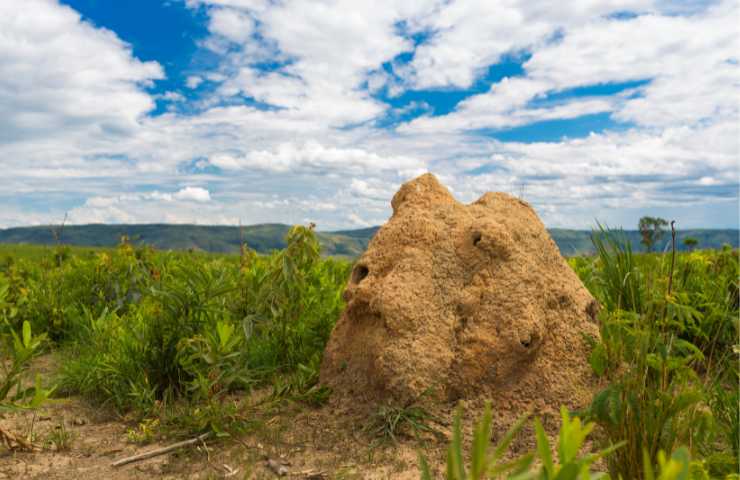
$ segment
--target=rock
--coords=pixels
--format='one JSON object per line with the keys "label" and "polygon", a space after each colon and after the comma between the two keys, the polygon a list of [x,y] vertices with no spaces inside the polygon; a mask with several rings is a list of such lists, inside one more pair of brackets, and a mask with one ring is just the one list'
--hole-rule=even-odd
{"label": "rock", "polygon": [[434,401],[452,403],[460,399],[491,399],[494,410],[511,411],[512,420],[528,409],[557,411],[562,403],[572,408],[584,406],[590,399],[596,384],[587,361],[588,347],[582,335],[599,336],[594,318],[599,306],[567,264],[532,208],[525,202],[504,193],[487,193],[470,205],[461,204],[429,173],[404,184],[392,199],[393,215],[380,229],[356,264],[344,294],[347,306],[330,337],[321,368],[321,381],[333,389],[338,402],[377,403],[392,399],[400,403],[412,401],[431,387],[436,393]]}

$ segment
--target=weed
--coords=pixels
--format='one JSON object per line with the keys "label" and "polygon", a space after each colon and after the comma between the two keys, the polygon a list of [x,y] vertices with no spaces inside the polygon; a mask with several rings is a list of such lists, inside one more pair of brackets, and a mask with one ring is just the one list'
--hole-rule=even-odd
{"label": "weed", "polygon": [[[491,449],[490,443],[492,424],[491,404],[487,403],[482,417],[475,426],[471,448],[471,460],[469,469],[465,467],[462,443],[462,429],[461,424],[462,410],[458,410],[454,420],[452,441],[448,449],[446,472],[446,479],[451,480],[481,480],[489,478],[494,478],[508,472],[520,474],[526,471],[532,463],[534,455],[530,453],[521,456],[513,460],[505,461],[504,456],[507,452],[512,441],[522,428],[528,417],[523,417],[514,424],[495,447]],[[420,464],[423,480],[432,480],[431,470],[425,457],[420,454]]]}
{"label": "weed", "polygon": [[52,393],[54,389],[48,389],[42,388],[39,375],[36,378],[35,385],[30,387],[24,387],[23,382],[25,374],[32,359],[39,354],[45,339],[45,334],[34,336],[31,330],[31,324],[24,320],[21,335],[11,329],[9,323],[5,324],[10,333],[6,334],[0,333],[0,341],[3,348],[0,352],[0,369],[2,373],[0,380],[0,410],[25,407],[35,408],[45,401]]}
{"label": "weed", "polygon": [[48,448],[52,448],[55,452],[70,451],[74,435],[71,432],[67,430],[64,421],[62,419],[52,430],[49,434],[45,442]]}
{"label": "weed", "polygon": [[[365,427],[367,432],[383,441],[398,442],[398,437],[402,435],[408,436],[412,434],[416,437],[423,433],[430,433],[439,437],[441,433],[431,425],[441,421],[422,406],[418,404],[419,398],[415,398],[403,405],[395,405],[390,402],[379,406]],[[428,391],[421,395],[426,395]]]}
{"label": "weed", "polygon": [[[601,458],[608,458],[623,447],[624,443],[613,445],[596,453],[581,454],[586,439],[595,425],[591,422],[583,424],[578,417],[571,417],[566,408],[561,408],[561,425],[555,447],[556,457],[552,456],[552,448],[539,420],[535,418],[536,451],[523,453],[509,460],[504,460],[511,443],[527,421],[526,416],[517,421],[495,446],[491,446],[491,411],[488,403],[481,419],[475,425],[470,454],[469,468],[465,466],[462,444],[461,411],[456,414],[451,443],[448,450],[445,479],[450,480],[482,480],[506,478],[512,480],[594,480],[611,478],[605,473],[594,471],[592,465]],[[706,473],[700,464],[692,463],[688,449],[679,447],[669,458],[662,450],[657,453],[657,477],[652,461],[646,451],[643,457],[643,467],[640,471],[641,477],[647,480],[701,480]],[[419,456],[422,480],[432,480],[430,465],[424,455]]]}
{"label": "weed", "polygon": [[140,422],[135,429],[128,429],[126,434],[128,441],[132,443],[143,444],[151,443],[158,432],[160,424],[160,419],[147,418]]}
{"label": "weed", "polygon": [[319,384],[320,355],[315,355],[307,365],[299,363],[294,373],[281,377],[275,377],[273,385],[273,397],[277,399],[284,398],[300,401],[312,406],[319,406],[325,403],[328,399],[331,392],[330,388]]}

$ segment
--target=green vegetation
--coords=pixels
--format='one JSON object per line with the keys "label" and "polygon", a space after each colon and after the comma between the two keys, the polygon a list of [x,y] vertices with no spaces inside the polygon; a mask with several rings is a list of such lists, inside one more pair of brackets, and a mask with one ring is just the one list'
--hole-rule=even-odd
{"label": "green vegetation", "polygon": [[[694,229],[677,231],[677,249],[684,251],[692,251],[692,245],[684,243],[684,239],[691,238],[696,239],[701,248],[708,249],[720,249],[727,244],[732,248],[738,248],[740,236],[739,230],[725,229]],[[550,229],[549,233],[557,244],[562,254],[567,257],[596,254],[596,248],[592,240],[593,234],[589,231],[554,229]],[[627,230],[619,232],[623,242],[630,245],[631,249],[636,252],[644,250],[643,236],[639,230]],[[653,251],[664,252],[670,250],[670,241],[662,236],[652,244]],[[599,232],[595,236],[603,236],[603,233]]]}
{"label": "green vegetation", "polygon": [[685,247],[690,251],[694,250],[697,246],[699,242],[698,239],[688,236],[684,238],[683,238],[682,242]]}
{"label": "green vegetation", "polygon": [[[400,407],[390,402],[380,405],[364,429],[381,440],[389,440],[395,443],[398,441],[398,436],[403,435],[416,437],[424,433],[430,433],[439,436],[440,432],[430,424],[439,423],[439,419],[436,418],[423,407],[417,403],[419,399],[415,399]],[[431,391],[427,391],[423,396]]]}
{"label": "green vegetation", "polygon": [[596,344],[590,359],[595,372],[609,381],[609,385],[594,398],[588,414],[601,428],[608,442],[627,441],[624,447],[608,458],[610,470],[626,478],[643,478],[643,456],[647,456],[651,464],[657,464],[659,451],[671,452],[681,445],[691,446],[693,454],[706,458],[711,475],[719,476],[738,471],[737,416],[729,419],[725,411],[738,408],[738,357],[735,349],[738,342],[738,251],[729,249],[716,252],[694,252],[684,255],[634,255],[615,231],[605,236],[594,238],[600,255],[593,261],[581,260],[574,263],[588,287],[606,308],[600,314],[601,341]]}
{"label": "green vegetation", "polygon": [[[582,453],[587,438],[596,425],[591,422],[584,425],[578,417],[571,417],[566,408],[561,409],[561,425],[555,446],[556,458],[552,456],[553,449],[539,421],[535,419],[536,450],[506,460],[505,456],[513,440],[525,424],[527,417],[523,417],[505,434],[493,449],[490,444],[492,415],[489,404],[482,417],[474,428],[470,457],[470,467],[465,467],[461,430],[460,411],[456,416],[453,428],[453,438],[448,450],[445,479],[450,480],[483,480],[497,478],[506,478],[512,480],[593,480],[610,478],[608,474],[596,471],[592,465],[603,457],[607,457],[622,447],[624,442],[595,453]],[[663,451],[659,451],[657,465],[659,474],[656,478],[654,466],[645,458],[644,469],[640,473],[645,480],[673,480],[704,479],[706,472],[701,465],[691,463],[687,448],[678,448],[668,459]],[[429,480],[433,478],[427,459],[422,455],[420,459],[423,480]]]}
{"label": "green vegetation", "polygon": [[77,393],[123,412],[131,412],[142,418],[168,416],[188,430],[215,430],[221,432],[244,425],[244,416],[226,400],[234,392],[247,391],[258,385],[281,384],[276,394],[318,403],[327,398],[327,391],[316,386],[321,353],[343,305],[340,294],[351,266],[345,261],[320,258],[318,242],[310,228],[294,227],[286,237],[287,249],[263,257],[244,247],[241,256],[217,256],[198,253],[156,252],[148,247],[133,247],[125,237],[117,249],[74,253],[67,247],[56,247],[40,260],[11,258],[0,267],[0,307],[4,323],[4,336],[27,350],[9,349],[11,359],[19,359],[4,380],[14,384],[37,344],[18,343],[16,331],[37,331],[49,336],[53,348],[60,349],[64,359],[59,388],[61,393]]}
{"label": "green vegetation", "polygon": [[[6,247],[0,258],[0,408],[30,408],[44,401],[53,392],[26,378],[31,359],[45,350],[56,349],[64,360],[55,395],[77,394],[126,415],[139,426],[128,431],[131,440],[144,443],[154,440],[161,429],[184,433],[214,432],[220,436],[239,433],[257,421],[243,394],[259,388],[272,392],[261,401],[276,402],[289,399],[312,407],[324,403],[332,392],[318,384],[319,365],[327,339],[343,307],[341,294],[352,266],[347,261],[321,257],[321,243],[311,228],[295,227],[286,232],[285,248],[263,256],[243,245],[238,255],[217,255],[200,252],[159,252],[150,247],[133,245],[125,236],[116,249]],[[560,434],[552,446],[538,419],[523,419],[491,446],[491,412],[488,408],[474,430],[471,450],[465,453],[460,415],[455,421],[447,463],[448,479],[519,478],[554,479],[601,478],[600,469],[615,479],[737,478],[740,435],[738,384],[738,320],[740,301],[738,251],[731,248],[662,254],[636,254],[627,233],[601,230],[593,235],[595,257],[574,257],[568,261],[603,307],[599,315],[601,339],[589,338],[593,348],[588,362],[605,384],[586,410],[573,414],[563,409]],[[365,430],[368,435],[390,439],[437,434],[434,417],[415,403],[399,406],[381,404]],[[512,459],[507,452],[513,440],[525,430],[534,430],[535,449]],[[70,444],[63,425],[52,442],[60,449]],[[421,467],[429,479],[432,470],[422,456]]]}

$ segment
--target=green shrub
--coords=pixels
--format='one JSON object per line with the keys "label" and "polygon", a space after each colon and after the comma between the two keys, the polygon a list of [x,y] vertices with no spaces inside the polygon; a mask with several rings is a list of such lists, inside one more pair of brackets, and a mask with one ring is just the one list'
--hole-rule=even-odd
{"label": "green shrub", "polygon": [[[588,413],[604,432],[607,444],[625,440],[627,444],[608,459],[610,473],[627,478],[644,479],[643,454],[647,455],[651,465],[657,465],[659,451],[673,452],[679,445],[691,445],[694,454],[707,456],[714,470],[728,470],[720,465],[726,457],[716,450],[734,445],[734,418],[726,407],[737,385],[712,379],[725,378],[736,357],[731,351],[738,333],[735,327],[738,311],[730,292],[737,281],[737,256],[729,252],[693,252],[679,257],[677,263],[673,255],[633,255],[628,244],[615,232],[603,230],[593,237],[599,255],[592,270],[581,260],[577,270],[594,294],[606,307],[599,317],[601,339],[593,344],[590,361],[595,373],[609,380],[610,384],[595,396]],[[704,385],[714,385],[715,395]]]}
{"label": "green shrub", "polygon": [[287,236],[288,248],[263,258],[244,248],[242,259],[168,253],[141,260],[126,243],[108,258],[99,255],[79,271],[88,271],[102,261],[130,266],[126,269],[110,269],[113,278],[96,284],[126,285],[124,289],[105,292],[126,291],[126,308],[120,308],[120,295],[76,296],[73,312],[66,312],[62,339],[67,355],[62,374],[64,392],[77,392],[103,403],[110,403],[120,410],[137,412],[142,416],[153,415],[166,409],[187,408],[189,413],[179,413],[182,424],[224,430],[230,417],[241,422],[244,418],[228,403],[228,394],[272,381],[276,386],[276,396],[293,398],[316,404],[326,401],[329,391],[318,385],[318,369],[325,344],[343,306],[340,295],[349,271],[347,263],[320,259],[314,233],[310,228],[294,227]]}

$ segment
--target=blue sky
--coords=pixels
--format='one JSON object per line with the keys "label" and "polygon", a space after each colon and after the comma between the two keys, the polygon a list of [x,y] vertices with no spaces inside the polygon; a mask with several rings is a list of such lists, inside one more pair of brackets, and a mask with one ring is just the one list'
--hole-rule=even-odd
{"label": "blue sky", "polygon": [[461,201],[471,201],[489,190],[509,192],[532,203],[548,227],[592,228],[596,221],[632,228],[642,214],[673,217],[684,227],[738,227],[738,43],[736,2],[650,2],[574,1],[565,6],[535,1],[499,5],[483,0],[396,2],[391,1],[145,0],[30,0],[23,12],[6,2],[0,12],[0,166],[6,171],[0,191],[0,227],[56,222],[68,212],[72,223],[181,222],[207,224],[314,221],[323,229],[362,227],[383,222],[390,215],[389,199],[401,183],[427,170],[435,173]]}

